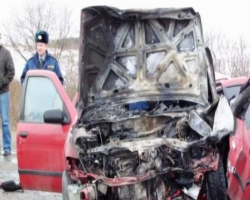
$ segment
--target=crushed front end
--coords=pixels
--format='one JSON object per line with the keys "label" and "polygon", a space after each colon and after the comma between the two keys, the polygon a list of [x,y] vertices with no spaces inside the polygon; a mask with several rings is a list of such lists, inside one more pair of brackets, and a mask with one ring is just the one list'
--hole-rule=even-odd
{"label": "crushed front end", "polygon": [[182,9],[120,10],[108,7],[91,7],[82,10],[80,49],[81,61],[79,70],[80,76],[80,93],[78,107],[80,116],[71,133],[72,140],[78,153],[79,157],[70,161],[70,172],[76,184],[80,184],[79,193],[79,198],[93,200],[101,199],[116,200],[132,199],[136,200],[169,199],[194,199],[203,198],[204,192],[204,181],[206,172],[217,170],[220,160],[219,151],[216,144],[233,130],[233,117],[226,99],[216,95],[212,62],[204,46],[200,16],[191,8]]}

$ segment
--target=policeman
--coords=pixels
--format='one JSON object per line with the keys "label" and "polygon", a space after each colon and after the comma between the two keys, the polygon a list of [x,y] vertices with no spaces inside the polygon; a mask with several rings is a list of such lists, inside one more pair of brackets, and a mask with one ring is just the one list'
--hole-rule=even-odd
{"label": "policeman", "polygon": [[31,69],[42,69],[54,71],[63,85],[63,83],[64,80],[62,76],[58,61],[53,56],[48,53],[47,48],[48,50],[49,37],[48,33],[46,31],[42,30],[41,30],[37,32],[35,36],[36,48],[37,51],[36,54],[27,61],[22,73],[21,78],[21,84],[23,84],[27,71]]}

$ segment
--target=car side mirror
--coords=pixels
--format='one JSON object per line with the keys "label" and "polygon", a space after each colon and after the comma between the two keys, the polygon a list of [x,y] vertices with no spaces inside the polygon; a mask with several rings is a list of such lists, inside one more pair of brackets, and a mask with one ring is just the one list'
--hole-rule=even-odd
{"label": "car side mirror", "polygon": [[60,109],[53,109],[45,111],[43,116],[44,120],[45,123],[60,124],[62,124],[64,122],[64,118],[63,113]]}

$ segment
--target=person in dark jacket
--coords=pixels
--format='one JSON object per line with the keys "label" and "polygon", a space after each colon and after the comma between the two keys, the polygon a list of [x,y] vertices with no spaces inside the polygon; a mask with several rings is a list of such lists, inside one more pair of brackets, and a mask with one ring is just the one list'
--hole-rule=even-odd
{"label": "person in dark jacket", "polygon": [[24,81],[26,76],[27,71],[31,69],[42,69],[49,70],[55,72],[62,84],[63,84],[64,79],[63,79],[59,64],[57,60],[53,56],[48,53],[47,48],[48,50],[49,37],[48,33],[45,31],[41,30],[37,32],[35,36],[36,48],[37,51],[36,54],[27,61],[22,73],[21,78],[21,83],[22,85]]}
{"label": "person in dark jacket", "polygon": [[9,85],[10,83],[13,79],[15,74],[15,70],[13,60],[11,54],[8,49],[7,49],[2,45],[1,40],[1,32],[0,35],[0,113],[2,121],[3,147],[4,152],[4,156],[12,155],[11,154],[11,136],[10,127],[9,106]]}

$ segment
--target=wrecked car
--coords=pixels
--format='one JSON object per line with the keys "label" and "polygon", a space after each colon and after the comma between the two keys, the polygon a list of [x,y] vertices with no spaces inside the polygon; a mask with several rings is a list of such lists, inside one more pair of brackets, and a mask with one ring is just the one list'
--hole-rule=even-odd
{"label": "wrecked car", "polygon": [[[102,6],[84,8],[81,13],[81,26],[79,56],[79,85],[77,107],[71,102],[59,81],[52,72],[35,70],[29,71],[25,81],[22,102],[21,119],[18,125],[17,145],[18,149],[18,164],[21,186],[26,189],[63,192],[63,199],[95,200],[156,199],[223,199],[247,199],[246,187],[249,174],[249,144],[243,118],[244,112],[248,104],[248,92],[238,96],[234,102],[232,111],[227,98],[223,95],[217,95],[213,62],[209,49],[205,48],[200,15],[191,8],[178,9],[124,10]],[[35,99],[44,99],[39,105]],[[42,86],[38,92],[37,85]]]}

